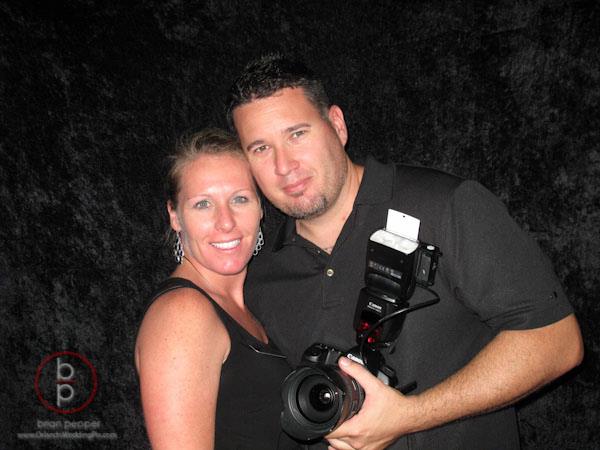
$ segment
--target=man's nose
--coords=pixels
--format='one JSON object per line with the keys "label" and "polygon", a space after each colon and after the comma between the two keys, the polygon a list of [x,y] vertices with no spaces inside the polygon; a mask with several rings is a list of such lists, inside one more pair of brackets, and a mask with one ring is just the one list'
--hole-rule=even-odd
{"label": "man's nose", "polygon": [[298,163],[294,156],[292,152],[286,149],[282,148],[275,150],[274,154],[275,162],[274,160],[275,169],[275,173],[281,176],[285,176],[298,167]]}

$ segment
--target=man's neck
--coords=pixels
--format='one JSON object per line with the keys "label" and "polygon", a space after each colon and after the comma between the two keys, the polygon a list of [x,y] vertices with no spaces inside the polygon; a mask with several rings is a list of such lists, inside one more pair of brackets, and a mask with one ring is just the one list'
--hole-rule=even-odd
{"label": "man's neck", "polygon": [[364,170],[364,167],[355,164],[349,161],[349,166],[346,181],[337,199],[325,213],[315,218],[304,220],[296,219],[296,230],[299,235],[310,241],[328,253],[331,253],[345,223],[352,211],[355,199],[358,193]]}

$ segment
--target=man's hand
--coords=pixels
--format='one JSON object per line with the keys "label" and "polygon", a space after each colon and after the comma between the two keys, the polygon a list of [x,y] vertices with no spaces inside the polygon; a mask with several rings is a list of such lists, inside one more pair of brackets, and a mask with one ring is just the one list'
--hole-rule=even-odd
{"label": "man's hand", "polygon": [[415,411],[414,402],[411,398],[388,386],[374,376],[364,367],[342,356],[339,361],[339,366],[362,386],[365,392],[365,401],[359,412],[353,417],[345,422],[325,438],[329,441],[330,449],[343,450],[359,449],[370,450],[383,449],[390,445],[402,435],[408,433],[411,425],[403,419],[415,416],[411,413]]}

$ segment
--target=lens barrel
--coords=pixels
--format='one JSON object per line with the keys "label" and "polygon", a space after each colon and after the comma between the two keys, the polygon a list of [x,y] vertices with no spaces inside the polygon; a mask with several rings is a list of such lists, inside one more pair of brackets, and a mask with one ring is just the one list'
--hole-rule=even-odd
{"label": "lens barrel", "polygon": [[281,417],[281,422],[283,430],[294,438],[305,441],[314,440],[324,436],[358,412],[364,400],[364,391],[356,381],[335,366],[317,364],[313,366],[307,366],[301,367],[291,373],[284,381],[282,388],[283,410]]}

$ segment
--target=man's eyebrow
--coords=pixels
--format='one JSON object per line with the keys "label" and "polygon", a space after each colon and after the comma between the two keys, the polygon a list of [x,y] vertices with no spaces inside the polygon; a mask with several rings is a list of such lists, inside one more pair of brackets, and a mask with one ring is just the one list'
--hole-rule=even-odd
{"label": "man's eyebrow", "polygon": [[289,133],[297,130],[303,128],[309,128],[312,126],[308,123],[300,123],[289,127],[284,130],[285,133]]}
{"label": "man's eyebrow", "polygon": [[258,145],[260,145],[264,144],[264,140],[260,139],[258,139],[248,144],[245,149],[246,151],[250,151],[251,149],[252,148]]}

